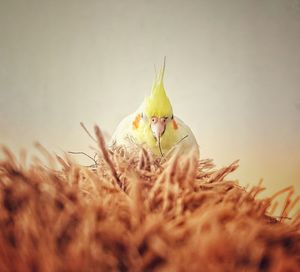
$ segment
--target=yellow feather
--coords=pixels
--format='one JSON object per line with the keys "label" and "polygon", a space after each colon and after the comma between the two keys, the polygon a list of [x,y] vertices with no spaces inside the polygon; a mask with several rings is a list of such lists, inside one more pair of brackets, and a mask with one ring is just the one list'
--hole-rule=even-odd
{"label": "yellow feather", "polygon": [[173,113],[172,107],[168,97],[167,97],[164,86],[163,82],[165,67],[165,61],[164,59],[164,64],[160,72],[156,78],[153,85],[151,93],[151,95],[145,99],[144,104],[144,113],[148,116],[146,117],[150,118],[153,116],[162,117],[171,117]]}

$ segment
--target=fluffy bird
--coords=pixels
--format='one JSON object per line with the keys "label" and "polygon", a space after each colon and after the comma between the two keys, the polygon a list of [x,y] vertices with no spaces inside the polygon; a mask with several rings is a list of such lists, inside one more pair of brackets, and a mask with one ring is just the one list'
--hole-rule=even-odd
{"label": "fluffy bird", "polygon": [[123,119],[118,126],[112,137],[111,144],[113,146],[124,146],[128,148],[132,147],[133,143],[140,145],[149,150],[155,155],[164,157],[171,153],[171,150],[180,149],[180,154],[187,154],[191,153],[195,156],[199,157],[199,148],[195,136],[189,127],[181,120],[175,116],[174,117],[172,106],[165,90],[163,82],[165,69],[165,60],[163,66],[159,73],[156,77],[152,88],[150,96],[146,97],[142,104],[137,111]]}

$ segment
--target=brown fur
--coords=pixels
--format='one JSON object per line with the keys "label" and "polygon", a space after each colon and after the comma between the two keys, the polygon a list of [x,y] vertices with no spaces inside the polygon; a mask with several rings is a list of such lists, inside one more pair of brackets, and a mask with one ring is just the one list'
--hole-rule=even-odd
{"label": "brown fur", "polygon": [[[100,130],[96,127],[96,135],[99,145],[99,159],[94,167],[88,168],[78,165],[69,156],[53,158],[42,146],[37,146],[49,162],[50,169],[37,162],[27,167],[24,152],[19,162],[8,149],[2,148],[6,158],[0,162],[0,271],[7,271],[178,271],[300,271],[300,223],[299,215],[290,220],[286,219],[290,211],[299,199],[292,200],[292,187],[278,193],[288,192],[286,203],[279,219],[269,216],[277,196],[257,201],[256,196],[261,191],[261,186],[257,186],[247,191],[232,181],[225,180],[225,176],[237,168],[237,162],[216,171],[211,160],[195,161],[191,159],[174,156],[169,162],[161,163],[142,148],[138,153],[128,154],[120,147],[111,152],[107,151]],[[60,170],[50,170],[57,169],[56,163],[60,164]]]}

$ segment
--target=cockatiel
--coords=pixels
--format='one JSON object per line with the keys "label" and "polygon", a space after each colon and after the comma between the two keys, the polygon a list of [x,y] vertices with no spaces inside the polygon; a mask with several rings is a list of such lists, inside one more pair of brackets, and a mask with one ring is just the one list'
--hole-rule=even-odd
{"label": "cockatiel", "polygon": [[199,156],[199,150],[197,142],[194,135],[189,127],[182,121],[173,115],[173,111],[172,106],[166,94],[163,82],[165,67],[165,63],[155,79],[150,96],[145,98],[145,100],[136,112],[124,118],[118,126],[112,137],[111,144],[117,146],[122,145],[129,148],[133,144],[132,140],[137,144],[143,146],[157,156],[164,156],[168,155],[169,151],[180,147],[180,154],[186,154],[191,153],[198,158]]}

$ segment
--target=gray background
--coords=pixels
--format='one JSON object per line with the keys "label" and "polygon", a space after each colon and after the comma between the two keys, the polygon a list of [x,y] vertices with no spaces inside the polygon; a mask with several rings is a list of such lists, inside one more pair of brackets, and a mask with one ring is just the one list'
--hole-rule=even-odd
{"label": "gray background", "polygon": [[0,0],[0,141],[15,150],[24,147],[32,151],[32,141],[39,140],[51,151],[73,150],[89,151],[90,140],[79,126],[80,120],[90,127],[97,122],[109,135],[113,132],[121,118],[135,110],[150,91],[154,75],[154,65],[158,67],[166,55],[167,61],[165,85],[176,115],[181,117],[193,130],[200,144],[202,158],[213,157],[218,166],[226,165],[239,158],[241,166],[232,178],[237,178],[244,184],[257,184],[262,177],[270,192],[293,183],[300,190],[300,0],[271,0],[243,1],[239,0],[201,1],[43,1],[39,0],[33,1]]}

